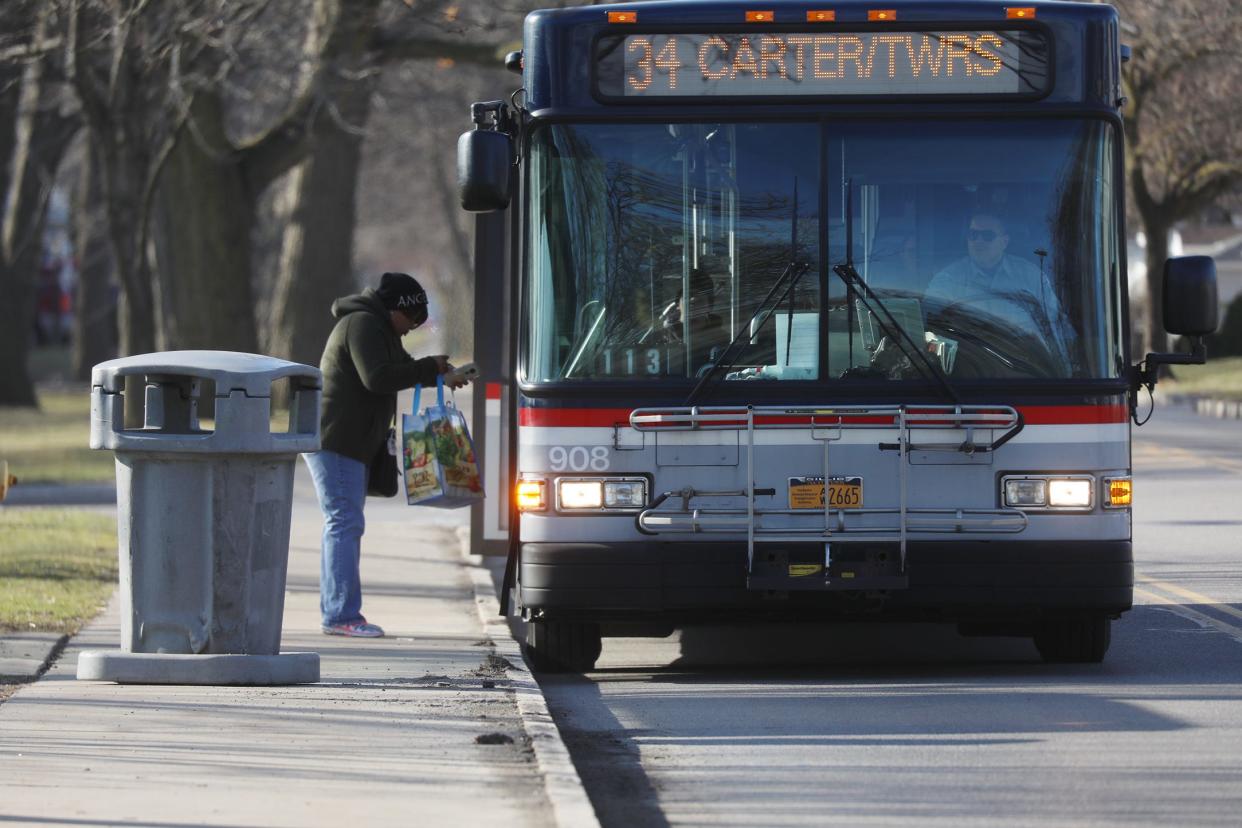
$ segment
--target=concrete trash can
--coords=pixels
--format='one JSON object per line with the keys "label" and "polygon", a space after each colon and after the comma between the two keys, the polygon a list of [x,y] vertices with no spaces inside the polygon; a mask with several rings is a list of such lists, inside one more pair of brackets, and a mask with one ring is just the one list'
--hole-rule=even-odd
{"label": "concrete trash can", "polygon": [[[154,684],[293,684],[319,681],[318,653],[280,653],[294,472],[298,454],[317,450],[322,376],[317,368],[259,355],[218,351],[176,351],[127,357],[98,364],[92,370],[91,449],[113,449],[116,458],[121,617],[121,651],[85,651],[78,660],[77,679]],[[290,410],[287,434],[271,430],[272,383],[289,378]],[[214,388],[214,429],[202,428],[197,407],[208,388]],[[143,399],[125,399],[126,378],[137,378],[144,389]],[[141,407],[142,426],[126,429],[126,408]]]}

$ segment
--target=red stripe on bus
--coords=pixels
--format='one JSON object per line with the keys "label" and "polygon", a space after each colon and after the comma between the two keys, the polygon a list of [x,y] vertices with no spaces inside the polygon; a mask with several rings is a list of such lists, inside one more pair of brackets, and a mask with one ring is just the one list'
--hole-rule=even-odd
{"label": "red stripe on bus", "polygon": [[488,400],[499,400],[501,397],[501,385],[498,383],[487,383],[485,391],[487,401]]}
{"label": "red stripe on bus", "polygon": [[[536,408],[522,407],[519,412],[519,424],[523,426],[544,427],[611,427],[618,424],[628,424],[631,408]],[[1129,415],[1128,407],[1123,403],[1102,405],[1036,406],[1022,406],[1018,408],[1026,424],[1031,425],[1110,424],[1127,422]],[[809,418],[792,415],[788,417],[772,416],[758,418],[756,422],[760,424],[793,423],[800,421],[810,424]],[[871,417],[866,419],[850,418],[855,423],[873,422],[879,426],[889,422],[885,417]]]}
{"label": "red stripe on bus", "polygon": [[1027,424],[1036,425],[1054,424],[1058,425],[1069,424],[1105,424],[1126,423],[1129,418],[1129,407],[1124,403],[1114,403],[1105,405],[1089,406],[1022,406],[1018,408]]}

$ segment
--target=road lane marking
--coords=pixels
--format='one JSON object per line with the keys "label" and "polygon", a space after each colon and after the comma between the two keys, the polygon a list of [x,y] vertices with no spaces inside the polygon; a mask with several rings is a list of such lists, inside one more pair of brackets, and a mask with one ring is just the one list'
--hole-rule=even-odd
{"label": "road lane marking", "polygon": [[[1193,610],[1182,603],[1178,603],[1170,597],[1136,586],[1134,590],[1134,595],[1144,597],[1152,605],[1163,607],[1168,611],[1197,624],[1201,627],[1210,627],[1224,633],[1238,643],[1242,644],[1242,628],[1236,627],[1220,618],[1216,618],[1198,610]],[[1150,582],[1152,578],[1138,577],[1140,581]],[[1208,602],[1214,607],[1221,607],[1216,603]],[[1157,585],[1161,582],[1156,581],[1153,586]]]}
{"label": "road lane marking", "polygon": [[1242,629],[1193,609],[1170,598],[1138,587],[1134,587],[1134,593],[1147,599],[1151,604],[1164,607],[1173,613],[1192,621],[1202,627],[1211,627],[1223,633],[1242,645]]}
{"label": "road lane marking", "polygon": [[1195,602],[1209,606],[1215,610],[1242,620],[1242,612],[1230,605],[1185,588],[1144,575],[1136,573],[1136,580],[1147,585]]}

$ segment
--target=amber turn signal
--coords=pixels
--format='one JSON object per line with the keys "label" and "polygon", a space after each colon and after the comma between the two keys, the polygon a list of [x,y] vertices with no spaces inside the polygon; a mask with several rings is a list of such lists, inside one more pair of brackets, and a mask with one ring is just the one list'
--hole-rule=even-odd
{"label": "amber turn signal", "polygon": [[520,479],[516,487],[516,498],[519,511],[544,511],[547,505],[546,488],[546,481],[539,479]]}
{"label": "amber turn signal", "polygon": [[1113,478],[1105,479],[1106,495],[1105,506],[1111,508],[1119,508],[1132,506],[1132,478]]}

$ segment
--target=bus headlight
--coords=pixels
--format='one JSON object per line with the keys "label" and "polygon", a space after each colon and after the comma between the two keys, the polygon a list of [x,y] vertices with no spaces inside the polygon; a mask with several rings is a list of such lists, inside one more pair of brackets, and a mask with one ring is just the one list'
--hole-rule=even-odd
{"label": "bus headlight", "polygon": [[601,481],[595,480],[571,480],[561,479],[557,481],[558,493],[558,504],[560,509],[599,509],[603,504],[603,485]]}
{"label": "bus headlight", "polygon": [[1005,481],[1005,502],[1007,506],[1016,507],[1041,507],[1047,505],[1047,481],[1040,479],[1010,479]]}
{"label": "bus headlight", "polygon": [[608,508],[626,509],[631,508],[643,508],[646,503],[646,480],[612,480],[604,482],[604,505]]}
{"label": "bus headlight", "polygon": [[564,477],[555,481],[557,510],[569,512],[583,512],[636,511],[645,507],[647,498],[647,482],[645,478],[637,477],[615,478],[594,478]]}
{"label": "bus headlight", "polygon": [[1095,479],[1088,475],[1061,476],[1045,475],[1023,475],[1003,478],[1003,501],[1005,506],[1026,510],[1046,510],[1089,511],[1093,508]]}
{"label": "bus headlight", "polygon": [[1049,505],[1055,507],[1073,507],[1084,508],[1091,506],[1091,496],[1092,484],[1090,480],[1076,479],[1054,479],[1049,481],[1048,498]]}

